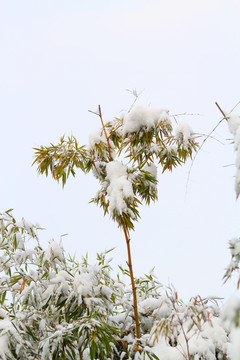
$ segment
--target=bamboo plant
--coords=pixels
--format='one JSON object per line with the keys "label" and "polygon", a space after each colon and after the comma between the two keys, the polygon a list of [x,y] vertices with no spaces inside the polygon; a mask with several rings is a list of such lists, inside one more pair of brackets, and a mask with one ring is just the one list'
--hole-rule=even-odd
{"label": "bamboo plant", "polygon": [[89,135],[89,145],[79,146],[77,139],[73,136],[67,138],[62,137],[57,145],[43,146],[34,149],[35,153],[33,164],[37,164],[37,170],[39,174],[51,175],[56,181],[61,182],[63,187],[70,175],[75,176],[77,167],[85,173],[91,172],[99,181],[100,188],[96,195],[92,198],[91,202],[96,204],[103,209],[104,215],[108,214],[117,224],[122,229],[126,243],[127,249],[129,273],[131,279],[135,325],[135,334],[137,341],[141,336],[141,325],[139,320],[137,300],[137,291],[134,279],[130,245],[130,232],[134,230],[134,224],[140,218],[139,205],[148,204],[157,200],[157,165],[161,168],[162,172],[169,171],[185,162],[196,150],[197,146],[196,137],[189,126],[185,123],[176,124],[176,128],[174,133],[168,110],[162,109],[153,109],[148,107],[138,106],[133,105],[125,116],[117,117],[110,121],[104,123],[100,105],[95,113],[99,117],[102,128]]}

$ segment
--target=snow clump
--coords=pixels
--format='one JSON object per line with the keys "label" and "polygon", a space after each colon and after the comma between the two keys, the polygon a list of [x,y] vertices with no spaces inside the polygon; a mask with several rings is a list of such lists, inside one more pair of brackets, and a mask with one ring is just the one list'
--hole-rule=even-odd
{"label": "snow clump", "polygon": [[232,296],[225,305],[222,310],[221,315],[225,323],[228,327],[236,327],[240,325],[240,301],[239,297],[235,296]]}
{"label": "snow clump", "polygon": [[188,123],[184,122],[179,122],[175,130],[177,141],[178,139],[178,142],[183,144],[184,148],[188,148],[189,142],[192,138],[193,132],[191,128]]}
{"label": "snow clump", "polygon": [[240,341],[239,343],[240,335],[240,301],[239,297],[233,295],[224,307],[221,315],[227,327],[229,327],[230,331],[231,346],[230,351],[230,356],[231,360],[240,360]]}
{"label": "snow clump", "polygon": [[124,136],[129,133],[137,133],[143,128],[149,131],[153,128],[157,127],[158,123],[164,122],[170,125],[171,123],[169,117],[169,111],[166,109],[156,109],[138,105],[132,111],[125,116],[123,130],[123,134]]}
{"label": "snow clump", "polygon": [[146,164],[143,169],[143,170],[149,172],[156,180],[157,178],[157,168],[155,164],[151,163],[152,164]]}
{"label": "snow clump", "polygon": [[98,129],[99,130],[95,130],[91,132],[90,131],[89,138],[89,148],[92,149],[93,149],[95,145],[100,144],[98,143],[102,142],[106,144],[107,144],[107,140],[103,131]]}
{"label": "snow clump", "polygon": [[139,312],[143,314],[147,314],[152,312],[158,308],[159,308],[160,304],[161,304],[161,300],[160,299],[152,298],[148,298],[139,303]]}
{"label": "snow clump", "polygon": [[123,212],[128,213],[130,211],[127,205],[125,200],[128,198],[133,198],[134,196],[133,189],[131,181],[129,181],[127,171],[127,167],[120,162],[116,161],[110,161],[106,166],[106,171],[107,175],[106,178],[109,182],[108,190],[107,191],[109,198],[109,208],[111,212],[116,211],[121,215]]}
{"label": "snow clump", "polygon": [[56,262],[63,261],[64,259],[63,249],[60,244],[59,244],[55,241],[52,239],[49,243],[49,245],[44,254],[44,258],[49,261],[52,262]]}
{"label": "snow clump", "polygon": [[[232,273],[237,269],[239,274],[240,251],[240,238],[238,237],[239,238],[234,238],[229,241],[229,247],[231,254],[231,260],[229,264],[226,269],[225,276],[224,274],[225,281],[229,279],[232,275]],[[238,275],[238,279],[237,286],[238,288],[240,284],[240,275]]]}
{"label": "snow clump", "polygon": [[106,133],[101,129],[100,131],[99,129],[91,132],[90,131],[89,138],[89,149],[90,151],[95,153],[95,157],[98,158],[96,148],[97,145],[100,145],[101,142],[104,146],[104,148],[102,148],[102,150],[105,156],[108,157],[110,150],[111,158],[114,159],[116,155],[116,154],[114,150],[114,146],[113,142],[109,139],[109,135],[107,129],[105,129]]}
{"label": "snow clump", "polygon": [[237,257],[238,257],[240,261],[240,239],[240,238],[233,238],[233,239],[229,241],[229,246],[231,253],[232,256]]}

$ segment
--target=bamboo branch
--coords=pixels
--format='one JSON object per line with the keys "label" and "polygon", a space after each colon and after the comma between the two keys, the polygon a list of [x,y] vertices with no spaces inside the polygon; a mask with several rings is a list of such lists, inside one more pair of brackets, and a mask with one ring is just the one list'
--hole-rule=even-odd
{"label": "bamboo branch", "polygon": [[[225,119],[226,117],[226,115],[217,102],[215,102],[216,105],[221,113],[224,117]],[[227,119],[226,118],[226,120],[227,120]]]}
{"label": "bamboo branch", "polygon": [[100,104],[98,107],[99,115],[102,125],[103,129],[107,142],[108,146],[109,158],[112,162],[111,150],[111,147],[109,141],[109,136],[108,138],[104,123],[103,122],[102,114]]}
{"label": "bamboo branch", "polygon": [[100,105],[98,105],[98,112],[96,112],[89,110],[88,111],[100,117],[101,123],[103,128],[104,134],[106,138],[108,146],[109,158],[111,162],[113,160],[111,154],[111,148],[109,140],[109,137],[107,135],[106,129],[103,121],[101,109]]}
{"label": "bamboo branch", "polygon": [[221,108],[217,102],[215,102],[216,105],[220,111],[223,116],[223,117],[211,131],[205,138],[195,154],[192,160],[192,161],[188,174],[186,186],[185,197],[186,199],[188,185],[189,183],[191,171],[196,158],[202,148],[204,144],[211,136],[223,120],[227,120],[224,112]]}
{"label": "bamboo branch", "polygon": [[127,264],[128,264],[130,275],[132,288],[133,296],[133,304],[134,314],[136,326],[136,335],[137,339],[140,339],[140,325],[138,313],[137,299],[135,282],[134,279],[132,265],[131,255],[130,244],[130,239],[128,229],[124,226],[123,225],[123,229],[127,246],[128,260]]}
{"label": "bamboo branch", "polygon": [[[187,360],[190,360],[190,358],[189,343],[188,338],[184,329],[183,324],[180,318],[173,299],[171,299],[172,304],[175,311],[176,315],[178,319],[179,324],[182,330],[183,335],[186,343],[187,355]],[[184,353],[185,353],[185,352],[182,346],[181,346]]]}

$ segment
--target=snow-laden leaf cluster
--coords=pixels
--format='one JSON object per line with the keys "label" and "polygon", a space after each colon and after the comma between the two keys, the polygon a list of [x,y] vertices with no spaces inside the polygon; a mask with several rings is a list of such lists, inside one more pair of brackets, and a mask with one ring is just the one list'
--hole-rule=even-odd
{"label": "snow-laden leaf cluster", "polygon": [[98,254],[96,265],[90,265],[85,258],[80,262],[72,258],[66,259],[63,247],[52,239],[49,243],[48,249],[44,250],[40,246],[37,234],[37,227],[23,220],[17,222],[10,211],[0,215],[0,269],[1,273],[0,294],[1,311],[0,316],[0,359],[114,359],[121,355],[121,359],[136,358],[142,359],[145,353],[141,345],[137,346],[141,351],[134,351],[135,341],[133,334],[133,320],[132,297],[130,288],[120,281],[111,278],[111,269],[105,254]]}
{"label": "snow-laden leaf cluster", "polygon": [[155,277],[153,271],[135,280],[137,291],[142,338],[137,342],[134,335],[135,325],[132,301],[133,296],[129,282],[129,270],[119,267],[120,274],[113,279],[110,262],[107,257],[108,252],[98,254],[96,264],[90,265],[85,257],[80,262],[73,258],[66,256],[61,244],[51,240],[45,251],[40,245],[38,235],[38,227],[24,220],[17,222],[10,211],[0,214],[0,269],[1,273],[0,292],[0,359],[4,360],[17,359],[21,360],[30,359],[80,359],[86,360],[125,359],[162,359],[164,354],[164,360],[180,360],[190,358],[196,360],[228,359],[230,348],[228,333],[218,316],[219,310],[217,303],[210,299],[192,298],[186,305],[179,299],[174,289],[164,289]]}
{"label": "snow-laden leaf cluster", "polygon": [[238,273],[237,286],[237,288],[239,288],[240,282],[240,239],[239,237],[237,238],[238,237],[231,239],[229,242],[229,247],[231,255],[231,259],[229,264],[226,269],[224,276],[225,281],[232,277],[233,273]]}
{"label": "snow-laden leaf cluster", "polygon": [[160,313],[159,320],[154,325],[151,332],[153,341],[157,343],[153,350],[159,357],[164,356],[164,360],[176,359],[181,360],[188,359],[192,359],[196,360],[203,359],[213,360],[218,359],[226,359],[231,358],[231,345],[229,341],[227,328],[219,318],[220,310],[215,299],[208,298],[203,300],[200,296],[191,298],[189,302],[185,303],[179,299],[175,289],[170,289],[170,292],[164,297],[162,297],[158,311]]}
{"label": "snow-laden leaf cluster", "polygon": [[39,173],[47,175],[51,173],[54,179],[62,182],[63,187],[70,175],[75,176],[75,168],[79,168],[85,172],[91,171],[99,181],[101,187],[92,201],[104,209],[104,214],[109,213],[112,218],[120,227],[124,227],[130,230],[134,228],[134,221],[139,219],[139,205],[143,203],[149,204],[157,199],[157,165],[161,166],[163,172],[167,170],[171,171],[175,167],[185,162],[197,148],[196,137],[187,123],[179,122],[174,131],[168,109],[155,109],[143,106],[135,106],[125,115],[120,118],[116,118],[104,124],[100,108],[95,114],[101,118],[102,128],[90,132],[88,145],[79,146],[76,138],[72,136],[67,139],[61,138],[59,144],[35,148],[35,158],[33,162],[37,164]]}

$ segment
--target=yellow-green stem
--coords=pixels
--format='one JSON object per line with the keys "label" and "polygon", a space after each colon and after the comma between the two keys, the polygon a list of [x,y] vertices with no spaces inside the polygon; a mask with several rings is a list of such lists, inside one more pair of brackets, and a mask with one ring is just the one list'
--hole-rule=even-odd
{"label": "yellow-green stem", "polygon": [[129,233],[127,228],[123,227],[123,229],[126,241],[128,258],[128,264],[131,281],[133,297],[133,304],[134,314],[136,326],[136,335],[137,339],[140,339],[140,325],[138,313],[137,299],[136,288],[133,273],[132,262],[131,257],[130,244],[130,240]]}

